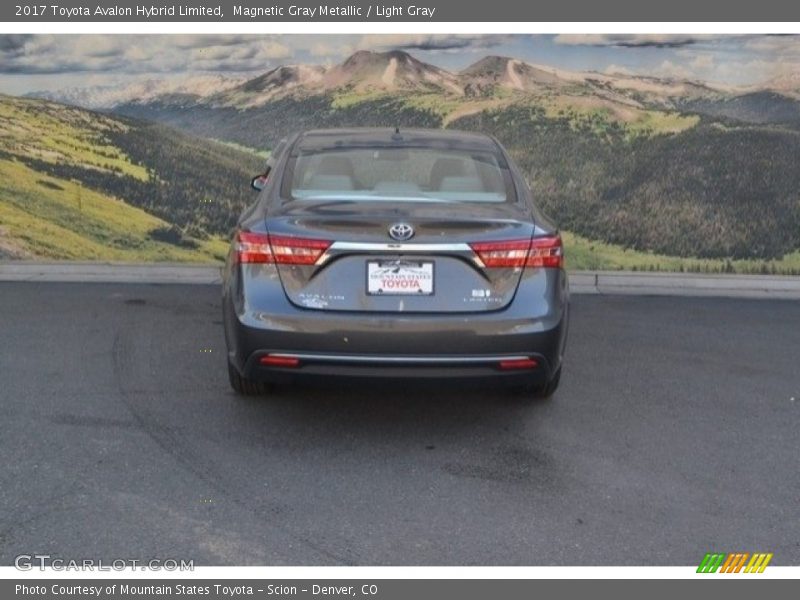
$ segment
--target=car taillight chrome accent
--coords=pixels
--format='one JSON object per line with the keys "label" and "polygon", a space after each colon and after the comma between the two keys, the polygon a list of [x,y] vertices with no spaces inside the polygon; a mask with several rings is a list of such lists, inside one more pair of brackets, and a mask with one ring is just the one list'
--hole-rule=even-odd
{"label": "car taillight chrome accent", "polygon": [[269,235],[264,233],[242,232],[237,233],[236,242],[236,258],[238,263],[265,263],[303,265],[314,265],[332,243],[328,241],[322,240]]}
{"label": "car taillight chrome accent", "polygon": [[530,239],[492,242],[477,242],[469,245],[487,268],[539,267],[552,268],[563,268],[563,245],[559,235],[531,238]]}

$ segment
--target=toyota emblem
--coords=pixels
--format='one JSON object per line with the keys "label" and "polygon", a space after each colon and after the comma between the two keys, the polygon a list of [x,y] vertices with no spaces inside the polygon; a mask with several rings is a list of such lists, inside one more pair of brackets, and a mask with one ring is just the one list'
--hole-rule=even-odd
{"label": "toyota emblem", "polygon": [[395,240],[400,241],[406,241],[413,237],[414,233],[412,226],[406,223],[397,223],[390,226],[388,230],[389,236]]}

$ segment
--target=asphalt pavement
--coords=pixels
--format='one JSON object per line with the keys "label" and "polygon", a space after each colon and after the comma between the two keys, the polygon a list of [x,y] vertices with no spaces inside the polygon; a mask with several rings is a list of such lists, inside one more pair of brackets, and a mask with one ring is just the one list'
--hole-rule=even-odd
{"label": "asphalt pavement", "polygon": [[44,553],[64,559],[169,558],[192,560],[198,565],[298,564],[407,565],[697,565],[706,552],[773,551],[773,564],[800,564],[800,301],[589,295],[575,297],[561,390],[550,401],[532,401],[499,389],[472,390],[453,385],[403,386],[381,384],[281,389],[270,398],[236,398],[227,384],[218,286],[170,285],[0,282],[0,564],[12,564],[18,554]]}

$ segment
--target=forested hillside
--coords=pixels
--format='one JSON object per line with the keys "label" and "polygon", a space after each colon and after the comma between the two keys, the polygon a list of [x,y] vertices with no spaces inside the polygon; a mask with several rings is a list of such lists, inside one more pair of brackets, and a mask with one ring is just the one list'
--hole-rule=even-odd
{"label": "forested hillside", "polygon": [[421,102],[419,97],[397,95],[344,103],[333,97],[283,98],[249,111],[198,107],[199,115],[173,108],[175,115],[156,116],[180,125],[180,119],[197,119],[206,134],[257,147],[269,147],[293,130],[311,127],[368,126],[446,127],[493,133],[510,151],[523,169],[542,206],[561,226],[587,237],[639,250],[683,257],[773,259],[800,248],[800,169],[796,167],[800,151],[800,131],[780,125],[761,125],[645,110],[638,119],[626,121],[607,111],[548,107],[531,101],[481,110],[462,116],[448,115],[447,123],[439,107]]}
{"label": "forested hillside", "polygon": [[529,178],[529,183],[546,211],[565,228],[592,238],[636,249],[686,257],[777,258],[800,247],[800,169],[796,167],[800,151],[800,133],[792,130],[748,125],[724,126],[710,121],[676,134],[630,136],[619,124],[577,123],[568,117],[548,119],[540,109],[517,108],[474,115],[455,121],[452,126],[489,132],[503,140]]}
{"label": "forested hillside", "polygon": [[281,98],[264,106],[248,110],[242,110],[231,107],[214,107],[203,105],[167,104],[127,104],[116,108],[114,113],[133,117],[166,123],[201,136],[234,142],[255,149],[270,149],[282,138],[295,131],[312,128],[351,127],[355,125],[370,126],[442,127],[443,117],[432,110],[411,105],[405,97],[382,96],[371,100],[367,97],[363,100],[344,106],[338,105],[334,96],[321,95],[303,98],[291,97]]}
{"label": "forested hillside", "polygon": [[228,231],[252,194],[247,183],[262,161],[255,155],[191,136],[164,127],[43,101],[0,96],[0,257],[98,258],[128,260],[218,260],[226,253]]}

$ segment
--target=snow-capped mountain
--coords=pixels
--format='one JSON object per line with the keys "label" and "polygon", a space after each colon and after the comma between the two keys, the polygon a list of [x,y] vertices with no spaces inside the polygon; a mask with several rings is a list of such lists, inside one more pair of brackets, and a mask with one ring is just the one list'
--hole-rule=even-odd
{"label": "snow-capped mountain", "polygon": [[46,99],[92,109],[108,109],[123,104],[134,102],[147,102],[164,96],[189,95],[204,98],[223,92],[248,80],[247,76],[234,77],[215,74],[184,77],[156,79],[151,78],[118,85],[102,85],[87,87],[73,87],[56,90],[44,90],[30,93],[26,96]]}

